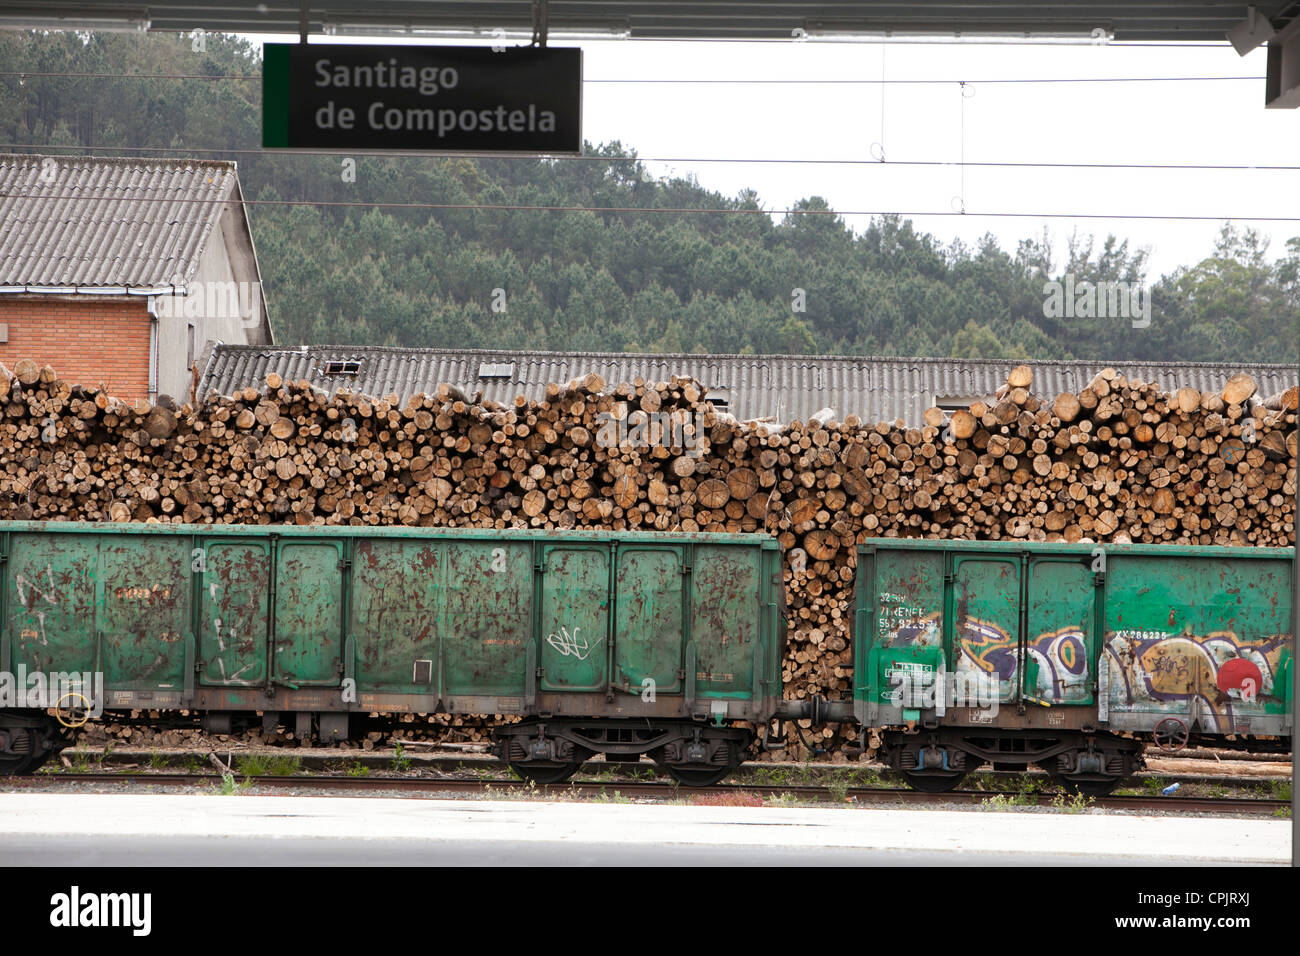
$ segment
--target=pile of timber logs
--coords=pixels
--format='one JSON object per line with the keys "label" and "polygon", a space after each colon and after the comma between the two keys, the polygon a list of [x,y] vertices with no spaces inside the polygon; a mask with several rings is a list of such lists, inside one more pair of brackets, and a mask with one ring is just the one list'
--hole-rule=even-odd
{"label": "pile of timber logs", "polygon": [[1236,375],[1216,393],[1181,388],[1171,394],[1108,369],[1077,394],[1035,396],[1030,367],[1017,367],[993,399],[950,413],[932,407],[920,423],[867,423],[822,412],[804,423],[742,422],[715,410],[692,379],[608,385],[596,374],[547,389],[543,399],[493,403],[446,385],[407,401],[324,391],[271,374],[263,386],[190,404],[126,404],[97,389],[60,382],[49,367],[19,361],[12,373],[0,367],[0,517],[14,519],[266,524],[271,523],[768,532],[777,536],[784,551],[790,633],[785,675],[788,696],[846,696],[852,679],[848,626],[856,543],[869,536],[1290,546],[1295,525],[1297,388],[1260,399],[1250,375]]}
{"label": "pile of timber logs", "polygon": [[[312,748],[311,736],[300,737],[293,732],[292,722],[275,730],[254,729],[234,734],[211,734],[196,727],[167,727],[166,722],[171,715],[164,712],[135,710],[130,713],[130,720],[104,719],[87,723],[75,736],[79,747],[180,748],[197,749],[217,742],[222,746],[232,743],[244,746],[277,746]],[[373,750],[385,740],[413,743],[433,743],[470,752],[486,752],[491,746],[491,725],[514,721],[519,718],[506,715],[479,717],[468,715],[417,715],[399,714],[390,733],[372,730],[355,740],[334,742],[329,745],[346,749]]]}

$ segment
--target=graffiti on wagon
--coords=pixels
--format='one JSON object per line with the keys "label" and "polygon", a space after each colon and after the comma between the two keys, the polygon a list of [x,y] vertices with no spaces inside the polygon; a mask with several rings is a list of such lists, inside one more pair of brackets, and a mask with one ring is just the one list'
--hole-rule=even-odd
{"label": "graffiti on wagon", "polygon": [[580,627],[575,626],[571,633],[567,627],[562,625],[558,634],[554,633],[547,636],[547,642],[563,656],[571,656],[580,661],[585,661],[600,642],[600,637],[593,643],[584,638],[579,638]]}

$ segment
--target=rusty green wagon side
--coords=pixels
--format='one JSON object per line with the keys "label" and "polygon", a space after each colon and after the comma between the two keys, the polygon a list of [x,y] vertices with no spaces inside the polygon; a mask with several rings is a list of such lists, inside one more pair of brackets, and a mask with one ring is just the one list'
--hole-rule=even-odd
{"label": "rusty green wagon side", "polygon": [[886,759],[920,789],[953,788],[967,772],[985,763],[1007,768],[1038,764],[1077,790],[1106,793],[1131,772],[1144,741],[1173,751],[1197,740],[1250,749],[1287,751],[1290,746],[1293,653],[1292,613],[1294,549],[980,542],[876,539],[859,546],[856,591],[854,717],[866,727],[880,728]]}
{"label": "rusty green wagon side", "polygon": [[562,780],[593,752],[624,760],[647,754],[687,783],[718,779],[738,763],[751,735],[739,722],[763,724],[779,709],[783,628],[779,550],[770,536],[749,535],[334,527],[210,526],[0,522],[0,672],[13,676],[62,675],[53,698],[0,701],[0,770],[29,770],[56,745],[44,708],[197,711],[208,728],[221,732],[257,719],[332,738],[347,736],[354,714],[434,713],[515,715],[522,719],[498,728],[499,753],[525,775],[540,780]]}

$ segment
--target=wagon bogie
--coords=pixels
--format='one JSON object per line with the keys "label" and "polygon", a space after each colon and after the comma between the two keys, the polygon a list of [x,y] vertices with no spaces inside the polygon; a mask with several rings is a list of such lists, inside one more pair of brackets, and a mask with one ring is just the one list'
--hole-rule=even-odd
{"label": "wagon bogie", "polygon": [[647,755],[659,768],[687,786],[705,786],[718,781],[739,766],[754,735],[746,728],[723,726],[699,721],[613,720],[569,720],[555,718],[523,721],[498,728],[494,733],[497,754],[520,775],[538,782],[554,768],[571,766],[574,772],[583,761],[596,754],[603,754],[608,762],[631,762]]}
{"label": "wagon bogie", "polygon": [[16,775],[30,773],[38,768],[62,746],[62,733],[57,722],[47,714],[38,710],[26,709],[21,711],[0,711],[0,775]]}
{"label": "wagon bogie", "polygon": [[886,731],[883,735],[883,759],[890,768],[900,772],[914,788],[937,793],[955,788],[970,773],[988,764],[995,770],[1024,771],[1037,766],[1067,788],[1095,794],[1110,791],[1133,772],[1142,749],[1138,741],[1106,734],[983,728],[975,732],[963,727],[947,727],[920,733]]}

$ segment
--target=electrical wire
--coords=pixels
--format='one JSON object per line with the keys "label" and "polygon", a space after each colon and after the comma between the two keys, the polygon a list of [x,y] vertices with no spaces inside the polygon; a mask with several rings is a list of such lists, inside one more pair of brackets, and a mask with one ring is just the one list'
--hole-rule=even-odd
{"label": "electrical wire", "polygon": [[1263,81],[1265,76],[1185,76],[1181,77],[1102,77],[973,79],[967,80],[931,78],[915,79],[827,78],[823,79],[673,78],[585,79],[584,83],[603,84],[628,84],[759,85],[939,85],[967,83],[992,84],[1043,84],[1177,82]]}
{"label": "electrical wire", "polygon": [[215,205],[272,206],[311,206],[321,208],[378,208],[502,212],[581,212],[623,214],[670,214],[693,215],[727,214],[783,216],[802,215],[834,216],[981,217],[999,218],[1188,221],[1299,222],[1300,216],[1253,216],[1231,215],[1070,213],[1035,212],[912,210],[893,209],[867,210],[730,208],[561,206],[557,205],[444,203],[404,202],[353,200],[321,200],[149,197],[132,197],[128,199],[119,194],[110,196],[90,194],[46,195],[34,197],[26,193],[0,193],[0,199],[85,200],[123,202],[196,203]]}
{"label": "electrical wire", "polygon": [[[1063,48],[1126,49],[1209,49],[1232,50],[1231,44],[1226,41],[1211,41],[1195,42],[1179,40],[1163,41],[1120,41],[1112,40],[1102,43],[1083,38],[1065,40],[1027,37],[966,37],[947,39],[941,35],[923,36],[882,36],[892,45],[916,45],[938,47],[1000,46],[1043,46]],[[649,37],[623,38],[613,36],[586,42],[640,42],[789,44],[795,41],[794,37]],[[860,44],[872,42],[874,35],[863,34],[855,36],[823,36],[809,37],[801,42],[815,46],[830,44]]]}
{"label": "electrical wire", "polygon": [[[65,150],[80,152],[180,153],[281,156],[346,156],[359,155],[377,158],[448,158],[452,157],[497,160],[538,160],[544,157],[532,155],[461,152],[451,154],[447,152],[335,150],[241,148],[92,146],[47,146],[17,143],[0,143],[0,151]],[[1300,171],[1300,165],[1264,164],[1200,164],[1065,162],[1055,161],[891,160],[884,165],[897,166],[1071,169],[1190,171]],[[591,154],[557,156],[553,158],[562,161],[776,165],[881,166],[880,159],[839,159],[740,157],[686,157],[608,156]]]}

